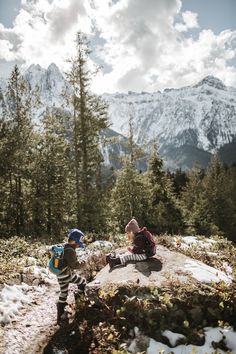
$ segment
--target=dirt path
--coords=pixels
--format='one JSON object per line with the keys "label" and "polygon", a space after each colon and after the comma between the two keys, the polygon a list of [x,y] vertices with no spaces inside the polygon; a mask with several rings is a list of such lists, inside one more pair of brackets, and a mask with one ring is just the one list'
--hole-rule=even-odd
{"label": "dirt path", "polygon": [[[59,292],[59,288],[56,282],[49,286],[42,286],[43,294],[36,293],[33,297],[33,301],[24,307],[14,321],[1,328],[0,326],[0,354],[39,354],[43,353],[43,350],[50,338],[59,328],[56,323],[56,304]],[[68,303],[73,303],[73,284],[69,292]]]}
{"label": "dirt path", "polygon": [[17,316],[15,321],[7,325],[1,329],[1,337],[0,352],[3,354],[31,354],[41,353],[44,346],[50,336],[54,334],[57,328],[56,323],[56,305],[58,288],[56,284],[49,287],[44,286],[43,290],[43,294],[38,294],[34,296],[31,304],[25,306],[21,311],[20,315]]}

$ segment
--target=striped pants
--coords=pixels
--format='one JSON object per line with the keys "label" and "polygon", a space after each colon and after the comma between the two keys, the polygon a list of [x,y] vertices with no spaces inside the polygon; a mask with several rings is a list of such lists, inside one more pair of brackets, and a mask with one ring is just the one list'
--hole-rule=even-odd
{"label": "striped pants", "polygon": [[79,285],[85,285],[86,283],[86,279],[77,274],[70,270],[69,270],[59,275],[58,274],[57,278],[60,288],[59,303],[65,303],[67,299],[68,294],[69,284],[72,283]]}
{"label": "striped pants", "polygon": [[126,252],[126,253],[122,255],[123,254],[119,255],[120,260],[122,265],[125,265],[127,262],[132,261],[142,261],[147,259],[148,257],[147,258],[146,254],[137,254],[129,252]]}

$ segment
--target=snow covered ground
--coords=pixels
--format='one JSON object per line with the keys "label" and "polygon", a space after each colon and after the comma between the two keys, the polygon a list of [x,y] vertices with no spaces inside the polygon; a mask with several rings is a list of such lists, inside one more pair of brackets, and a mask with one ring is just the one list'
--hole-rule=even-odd
{"label": "snow covered ground", "polygon": [[173,237],[173,241],[175,242],[177,247],[184,249],[187,249],[191,247],[194,247],[200,250],[206,250],[210,248],[213,245],[217,243],[217,241],[213,239],[207,238],[201,239],[195,236],[179,236],[177,237]]}
{"label": "snow covered ground", "polygon": [[20,284],[15,284],[11,285],[5,284],[0,288],[0,324],[5,325],[16,320],[17,315],[21,314],[21,310],[34,301],[35,297],[37,297],[44,294],[48,286],[55,284],[56,280],[54,276],[49,272],[47,268],[39,267],[37,264],[37,260],[33,257],[28,257],[25,261],[25,266],[23,272],[23,279],[28,281],[31,285],[29,285],[24,282]]}
{"label": "snow covered ground", "polygon": [[[230,284],[232,281],[232,272],[233,272],[232,268],[228,262],[223,262],[222,269],[217,269],[209,266],[203,263],[193,259],[186,262],[185,267],[192,275],[196,279],[205,283],[218,282],[223,281]],[[174,237],[173,240],[174,243],[177,248],[185,250],[191,248],[191,247],[199,252],[205,252],[208,256],[213,257],[217,257],[219,253],[208,251],[216,245],[217,241],[213,239],[207,238],[202,239],[195,236],[180,236],[178,237]]]}
{"label": "snow covered ground", "polygon": [[0,293],[0,324],[5,325],[16,320],[18,315],[21,313],[21,310],[34,301],[35,297],[42,295],[47,291],[47,286],[31,286],[24,283],[19,285],[13,284],[15,285],[9,285],[5,284],[2,289]]}
{"label": "snow covered ground", "polygon": [[223,281],[226,283],[231,283],[232,279],[231,275],[227,275],[225,272],[218,270],[199,261],[195,260],[189,260],[185,262],[185,267],[189,273],[191,273],[192,276],[199,281],[206,283],[217,282]]}
{"label": "snow covered ground", "polygon": [[[201,346],[187,345],[176,345],[179,339],[184,338],[182,334],[175,333],[166,330],[161,334],[169,340],[170,346],[164,344],[156,341],[150,337],[149,345],[146,354],[156,354],[158,353],[165,354],[171,353],[176,354],[197,354],[226,353],[226,352],[220,349],[214,349],[214,343],[218,343],[221,341],[231,350],[227,353],[236,354],[236,334],[231,327],[225,328],[216,327],[218,328],[204,327],[205,337],[205,344]],[[139,349],[138,348],[138,339],[140,334],[137,328],[135,328],[135,332],[137,336],[136,339],[134,339],[129,347],[129,351],[133,353],[137,353]]]}

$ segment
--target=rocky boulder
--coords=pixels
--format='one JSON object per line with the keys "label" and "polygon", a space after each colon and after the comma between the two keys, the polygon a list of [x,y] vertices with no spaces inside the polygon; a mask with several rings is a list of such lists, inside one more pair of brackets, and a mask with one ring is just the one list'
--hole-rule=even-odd
{"label": "rocky boulder", "polygon": [[[127,284],[138,284],[141,286],[153,285],[158,287],[165,286],[166,281],[171,280],[182,282],[187,282],[196,280],[207,283],[224,281],[231,284],[231,280],[229,276],[223,272],[207,265],[199,261],[195,260],[180,253],[171,251],[163,246],[159,245],[157,247],[157,252],[155,256],[145,261],[129,263],[125,266],[117,266],[111,270],[110,269],[109,265],[106,265],[87,286],[88,293],[94,290],[99,289],[110,284],[122,285]],[[125,249],[121,249],[116,252],[121,254],[127,251]]]}

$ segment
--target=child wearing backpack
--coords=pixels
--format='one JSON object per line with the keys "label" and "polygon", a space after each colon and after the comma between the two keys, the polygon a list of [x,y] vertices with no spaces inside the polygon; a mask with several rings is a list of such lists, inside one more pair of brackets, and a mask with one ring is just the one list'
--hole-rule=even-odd
{"label": "child wearing backpack", "polygon": [[82,231],[77,229],[73,229],[69,231],[68,238],[68,242],[64,245],[64,249],[63,254],[61,258],[61,266],[60,264],[61,271],[56,274],[57,278],[60,288],[59,300],[57,304],[57,323],[60,324],[65,307],[67,304],[66,300],[67,300],[69,285],[71,283],[77,284],[79,292],[84,293],[86,284],[86,279],[82,277],[74,272],[75,269],[80,269],[81,265],[77,259],[76,253],[75,249],[79,247],[85,247],[82,241],[81,241],[84,235]]}
{"label": "child wearing backpack", "polygon": [[111,269],[118,265],[126,265],[127,262],[132,261],[142,261],[155,255],[156,253],[156,245],[152,234],[148,231],[146,227],[140,228],[135,218],[134,218],[125,226],[125,231],[129,240],[133,245],[132,247],[128,247],[128,251],[124,254],[117,257],[112,257],[111,253],[107,257],[107,261]]}

